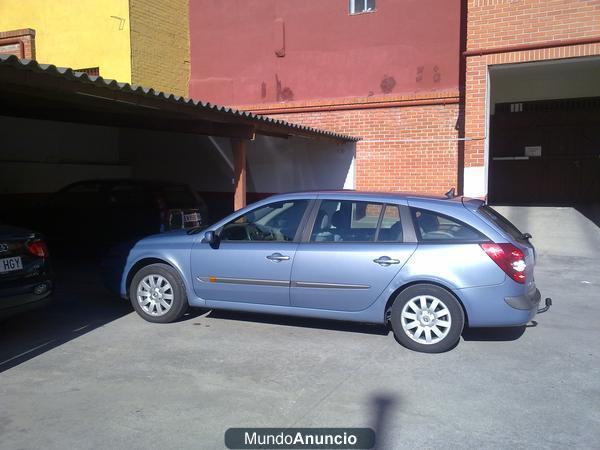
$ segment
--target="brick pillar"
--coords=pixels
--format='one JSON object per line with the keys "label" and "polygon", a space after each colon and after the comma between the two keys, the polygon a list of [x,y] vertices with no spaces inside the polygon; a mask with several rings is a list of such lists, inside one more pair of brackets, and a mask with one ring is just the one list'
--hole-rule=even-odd
{"label": "brick pillar", "polygon": [[246,174],[247,170],[246,163],[246,141],[238,139],[232,139],[231,142],[234,159],[234,210],[238,210],[246,206]]}
{"label": "brick pillar", "polygon": [[18,58],[35,59],[36,56],[35,51],[35,30],[31,29],[18,29],[20,30],[0,31],[0,54],[11,54],[17,56]]}
{"label": "brick pillar", "polygon": [[465,135],[469,140],[465,141],[464,158],[463,187],[464,195],[472,197],[484,197],[487,193],[485,158],[485,152],[487,139],[486,132],[486,123],[487,65],[484,57],[479,56],[467,57],[466,70],[465,103]]}

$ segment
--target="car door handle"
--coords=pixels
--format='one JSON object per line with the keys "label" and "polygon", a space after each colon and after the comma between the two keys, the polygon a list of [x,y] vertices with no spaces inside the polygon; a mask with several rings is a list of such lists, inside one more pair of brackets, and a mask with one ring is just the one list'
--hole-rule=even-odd
{"label": "car door handle", "polygon": [[388,266],[392,264],[399,264],[401,260],[395,259],[393,259],[387,256],[382,256],[372,261],[376,263],[383,266]]}
{"label": "car door handle", "polygon": [[265,257],[268,259],[275,262],[278,262],[290,260],[290,257],[286,255],[283,255],[279,253],[275,253]]}

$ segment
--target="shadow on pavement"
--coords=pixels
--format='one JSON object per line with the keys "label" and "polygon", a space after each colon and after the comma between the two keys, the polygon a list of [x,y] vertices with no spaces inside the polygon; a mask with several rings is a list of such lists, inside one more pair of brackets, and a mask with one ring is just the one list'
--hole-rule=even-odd
{"label": "shadow on pavement", "polygon": [[[288,326],[350,332],[385,336],[392,333],[391,328],[383,325],[338,321],[333,320],[302,318],[298,317],[272,315],[222,310],[191,309],[181,320],[185,321],[196,319],[202,316],[214,319],[232,320]],[[536,326],[537,322],[533,321],[526,326],[516,327],[481,328],[466,328],[463,332],[462,336],[465,341],[510,341],[518,339],[522,336],[527,328]]]}
{"label": "shadow on pavement", "polygon": [[220,310],[212,310],[205,316],[214,319],[218,319],[244,321],[259,323],[267,323],[277,325],[340,331],[357,333],[381,335],[389,335],[390,329],[383,325],[348,322],[320,319],[313,319],[296,317],[261,314]]}
{"label": "shadow on pavement", "polygon": [[469,328],[464,330],[462,336],[465,341],[512,341],[520,338],[528,327],[535,326],[536,322],[532,322],[532,325],[517,327],[482,328]]}
{"label": "shadow on pavement", "polygon": [[600,228],[600,203],[596,203],[592,204],[580,204],[575,206],[575,209],[592,222],[598,227]]}
{"label": "shadow on pavement", "polygon": [[390,440],[388,431],[392,426],[397,433],[398,431],[398,427],[393,421],[394,410],[398,408],[399,402],[396,395],[384,393],[376,395],[371,399],[372,413],[374,422],[371,426],[375,433],[376,442],[374,448],[375,450],[382,449],[394,448],[395,446]]}
{"label": "shadow on pavement", "polygon": [[121,317],[133,311],[129,303],[110,293],[103,286],[96,264],[85,261],[74,261],[66,262],[53,260],[56,279],[56,288],[51,303],[43,308],[7,318],[0,323],[0,373]]}

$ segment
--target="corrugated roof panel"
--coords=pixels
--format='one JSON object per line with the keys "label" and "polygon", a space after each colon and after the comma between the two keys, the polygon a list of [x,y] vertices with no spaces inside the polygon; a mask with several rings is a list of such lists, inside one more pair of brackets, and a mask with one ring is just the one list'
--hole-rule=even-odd
{"label": "corrugated roof panel", "polygon": [[325,137],[337,140],[350,142],[360,140],[360,138],[292,123],[278,119],[254,114],[250,112],[237,110],[227,107],[176,95],[129,83],[121,83],[111,79],[106,79],[100,76],[91,76],[83,72],[77,72],[70,68],[57,67],[50,64],[39,64],[36,60],[20,59],[13,55],[0,55],[0,66],[10,66],[19,70],[43,73],[49,76],[59,76],[69,80],[95,85],[100,88],[107,88],[133,94],[142,97],[149,97],[182,105],[191,106],[200,110],[209,111],[249,120],[257,125],[264,124],[274,125],[281,128],[281,132],[299,131],[306,135],[311,135],[315,137]]}

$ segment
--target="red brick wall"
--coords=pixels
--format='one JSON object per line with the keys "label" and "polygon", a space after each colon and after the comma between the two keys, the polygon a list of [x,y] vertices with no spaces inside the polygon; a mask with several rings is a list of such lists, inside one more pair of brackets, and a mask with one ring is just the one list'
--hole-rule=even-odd
{"label": "red brick wall", "polygon": [[35,59],[35,30],[31,29],[18,29],[20,30],[0,31],[0,54],[13,54],[20,58]]}
{"label": "red brick wall", "polygon": [[272,117],[306,125],[362,137],[362,141],[358,142],[356,148],[356,188],[362,190],[393,191],[411,191],[425,193],[441,194],[457,184],[458,162],[457,123],[459,116],[459,107],[456,97],[453,103],[403,107],[399,106],[370,109],[351,109],[335,111],[323,111],[277,114]]}
{"label": "red brick wall", "polygon": [[594,0],[468,0],[468,7],[467,46],[468,50],[511,45],[538,43],[552,40],[581,38],[591,36],[600,36],[600,1]]}
{"label": "red brick wall", "polygon": [[[464,167],[482,167],[484,163],[485,142],[487,73],[489,65],[508,64],[596,55],[600,55],[600,43],[591,43],[577,45],[577,39],[596,39],[600,42],[600,1],[592,0],[468,0],[467,11],[467,45],[465,99],[465,136],[472,139],[465,144]],[[542,48],[534,49],[519,49],[519,46],[535,44]]]}
{"label": "red brick wall", "polygon": [[[240,108],[307,125],[360,136],[364,139],[357,144],[356,188],[371,190],[406,190],[431,193],[445,192],[449,187],[462,184],[462,168],[483,168],[485,159],[487,70],[489,65],[600,55],[600,43],[571,44],[558,41],[600,37],[600,0],[467,0],[467,51],[472,53],[465,61],[464,112],[464,135],[460,134],[458,125],[461,108],[458,103],[458,93],[431,93],[413,97],[383,98],[351,98],[239,106]],[[538,44],[545,48],[522,50],[497,50],[498,47],[525,45]],[[474,195],[485,195],[485,185],[478,189]],[[465,136],[464,148],[455,138]],[[377,109],[363,109],[376,105]],[[482,178],[475,178],[480,185]]]}
{"label": "red brick wall", "polygon": [[349,0],[192,0],[190,4],[190,27],[191,61],[190,96],[219,104],[263,103],[358,96],[389,95],[457,89],[459,82],[460,0],[376,0],[376,11],[366,14],[349,15]]}

